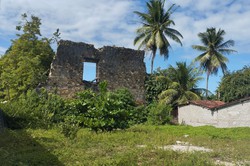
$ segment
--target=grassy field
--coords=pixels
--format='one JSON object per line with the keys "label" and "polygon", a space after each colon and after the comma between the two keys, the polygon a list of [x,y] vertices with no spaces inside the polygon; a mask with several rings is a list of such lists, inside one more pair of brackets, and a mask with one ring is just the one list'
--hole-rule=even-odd
{"label": "grassy field", "polygon": [[[85,129],[81,129],[78,133],[76,138],[72,140],[64,137],[57,129],[44,130],[38,129],[16,130],[14,131],[8,130],[0,134],[0,165],[51,165],[140,165],[181,165],[185,166],[202,165],[215,165],[216,160],[226,161],[231,163],[238,162],[250,161],[250,128],[219,129],[212,127],[166,126],[135,126],[124,131],[122,130],[104,133],[95,133]],[[158,147],[175,144],[178,141],[188,142],[193,145],[205,147],[214,150],[211,152],[177,152],[170,150],[164,150]],[[137,145],[147,145],[143,148]]]}

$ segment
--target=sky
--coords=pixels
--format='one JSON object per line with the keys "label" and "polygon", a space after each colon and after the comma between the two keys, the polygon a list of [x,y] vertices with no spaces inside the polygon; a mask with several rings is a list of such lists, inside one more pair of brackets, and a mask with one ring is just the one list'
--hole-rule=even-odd
{"label": "sky", "polygon": [[[46,37],[51,37],[58,27],[61,33],[61,38],[65,40],[71,40],[77,42],[83,42],[93,44],[98,48],[108,45],[138,49],[133,45],[133,41],[136,35],[135,30],[141,26],[139,19],[133,12],[136,11],[145,12],[146,6],[146,0],[53,0],[45,0],[41,1],[35,0],[0,0],[0,55],[4,53],[11,44],[11,40],[16,38],[15,34],[17,33],[15,27],[21,19],[21,13],[32,14],[41,18],[42,23],[41,28],[42,35]],[[250,1],[244,0],[166,0],[165,8],[168,9],[172,4],[176,4],[178,7],[172,15],[172,18],[175,22],[175,26],[171,27],[177,30],[183,35],[182,46],[169,39],[171,46],[168,59],[164,61],[164,58],[158,55],[155,60],[154,69],[158,68],[165,69],[170,65],[175,66],[176,62],[184,62],[191,63],[195,57],[201,53],[193,50],[191,46],[201,44],[197,35],[200,32],[205,32],[207,28],[213,27],[222,29],[226,31],[225,41],[231,39],[235,41],[235,45],[233,49],[237,50],[237,54],[227,55],[229,62],[227,65],[229,70],[232,71],[241,69],[245,66],[250,64]],[[223,75],[220,71],[217,76],[211,76],[209,82],[209,89],[214,93]],[[148,73],[150,70],[150,53],[146,53],[145,61]],[[205,88],[205,79],[199,83],[199,87]]]}

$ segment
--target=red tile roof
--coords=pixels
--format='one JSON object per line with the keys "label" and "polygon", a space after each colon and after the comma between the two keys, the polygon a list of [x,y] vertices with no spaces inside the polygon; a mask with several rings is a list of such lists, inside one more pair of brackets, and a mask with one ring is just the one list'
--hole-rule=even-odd
{"label": "red tile roof", "polygon": [[250,102],[250,96],[248,97],[247,97],[240,99],[227,103],[225,103],[221,101],[217,101],[203,100],[189,101],[188,103],[178,106],[180,107],[185,106],[191,104],[196,105],[198,106],[207,108],[211,110],[216,110],[224,108],[238,104],[246,102]]}
{"label": "red tile roof", "polygon": [[225,103],[221,101],[217,101],[205,100],[197,100],[195,101],[190,101],[191,104],[197,105],[203,107],[207,107],[205,108],[211,109],[224,105]]}

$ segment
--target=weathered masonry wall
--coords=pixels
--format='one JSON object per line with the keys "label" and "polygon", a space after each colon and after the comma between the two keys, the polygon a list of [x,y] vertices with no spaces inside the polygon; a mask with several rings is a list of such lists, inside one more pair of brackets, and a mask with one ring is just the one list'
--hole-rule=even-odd
{"label": "weathered masonry wall", "polygon": [[[108,82],[108,86],[109,90],[114,90],[118,88],[128,88],[137,100],[144,100],[144,83],[146,75],[146,70],[145,65],[143,61],[144,57],[144,51],[138,51],[126,48],[105,46],[105,47],[99,49],[95,49],[93,45],[88,44],[84,43],[79,43],[68,41],[60,41],[57,52],[57,54],[52,64],[48,82],[48,88],[56,88],[58,94],[64,97],[71,97],[77,92],[84,89],[88,86],[95,86],[94,83],[87,82],[82,80],[83,76],[83,62],[92,62],[96,63],[97,78],[99,82],[105,80]],[[84,71],[85,75],[89,71]]]}
{"label": "weathered masonry wall", "polygon": [[179,123],[183,123],[188,125],[195,126],[211,125],[217,127],[221,127],[225,128],[230,127],[250,127],[250,102],[249,100],[244,102],[233,105],[216,110],[213,111],[203,107],[190,104],[179,108],[178,117],[178,119]]}

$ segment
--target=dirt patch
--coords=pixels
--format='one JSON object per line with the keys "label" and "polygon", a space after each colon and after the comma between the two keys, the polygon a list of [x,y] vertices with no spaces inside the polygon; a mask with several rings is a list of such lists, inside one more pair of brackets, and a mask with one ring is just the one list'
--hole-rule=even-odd
{"label": "dirt patch", "polygon": [[[176,141],[176,144],[174,145],[156,146],[155,147],[156,149],[171,150],[179,152],[203,152],[207,153],[212,152],[214,151],[211,149],[206,148],[198,146],[194,146],[191,144],[187,142]],[[213,162],[217,165],[232,166],[241,166],[246,165],[250,165],[250,161],[243,161],[234,163],[234,162],[223,161],[219,160],[215,160],[215,162]],[[148,146],[146,145],[138,145],[135,147],[140,148],[145,148]]]}
{"label": "dirt patch", "polygon": [[213,150],[202,147],[190,145],[167,145],[169,146],[158,147],[165,150],[170,150],[184,152],[193,152],[197,151],[204,152],[213,152],[211,151]]}
{"label": "dirt patch", "polygon": [[[158,146],[156,146],[157,149],[170,150],[184,152],[193,152],[197,151],[204,152],[211,152],[214,150],[206,148],[197,146],[194,146],[190,144],[187,142],[176,141],[176,144],[174,145]],[[137,145],[138,148],[145,148],[148,146],[146,145]]]}

